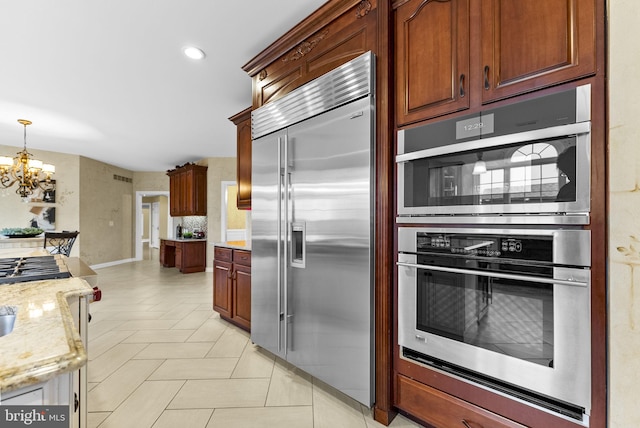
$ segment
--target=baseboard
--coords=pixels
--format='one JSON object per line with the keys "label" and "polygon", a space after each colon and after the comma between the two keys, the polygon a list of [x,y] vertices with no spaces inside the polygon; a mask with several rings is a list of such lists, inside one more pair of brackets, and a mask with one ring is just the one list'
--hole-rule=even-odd
{"label": "baseboard", "polygon": [[102,268],[109,267],[132,262],[137,260],[134,258],[128,258],[130,259],[126,259],[120,260],[104,263],[89,266],[93,269],[98,269]]}

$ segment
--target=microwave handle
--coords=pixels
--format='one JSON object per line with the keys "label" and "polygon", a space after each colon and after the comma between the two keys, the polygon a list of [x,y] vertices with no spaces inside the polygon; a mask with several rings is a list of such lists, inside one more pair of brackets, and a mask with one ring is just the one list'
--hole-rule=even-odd
{"label": "microwave handle", "polygon": [[450,273],[463,274],[515,280],[532,282],[536,283],[555,284],[570,286],[575,286],[586,287],[589,285],[585,282],[576,280],[569,280],[534,277],[525,275],[509,274],[493,272],[488,272],[439,266],[417,264],[401,262],[396,262],[397,266],[437,271]]}
{"label": "microwave handle", "polygon": [[[452,144],[406,153],[399,153],[396,157],[396,163],[406,162],[424,158],[460,152],[472,150],[485,149],[498,146],[519,143],[524,143],[544,139],[557,138],[565,136],[584,134],[590,132],[591,128],[590,122],[575,123],[517,133],[503,135],[492,137],[487,136],[481,139]],[[400,130],[399,134],[405,130]]]}

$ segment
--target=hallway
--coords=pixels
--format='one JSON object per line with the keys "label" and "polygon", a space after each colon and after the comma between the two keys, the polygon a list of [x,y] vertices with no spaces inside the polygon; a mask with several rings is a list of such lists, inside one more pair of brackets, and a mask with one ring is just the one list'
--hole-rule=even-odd
{"label": "hallway", "polygon": [[[89,327],[88,404],[88,428],[223,428],[247,427],[310,428],[383,428],[372,417],[370,410],[252,344],[247,333],[222,320],[212,309],[212,273],[181,274],[175,269],[161,268],[156,257],[151,256],[145,260],[97,270],[99,286],[103,293],[103,299],[90,305],[92,320]],[[396,428],[419,427],[399,414],[390,426]]]}

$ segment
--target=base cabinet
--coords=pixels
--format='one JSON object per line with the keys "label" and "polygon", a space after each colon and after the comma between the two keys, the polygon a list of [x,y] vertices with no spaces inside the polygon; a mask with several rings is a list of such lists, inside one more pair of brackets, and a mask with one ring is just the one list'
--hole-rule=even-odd
{"label": "base cabinet", "polygon": [[62,405],[69,405],[72,415],[74,399],[72,397],[73,393],[72,389],[73,373],[64,373],[49,380],[22,388],[6,393],[2,393],[0,397],[2,406],[14,405],[27,406]]}
{"label": "base cabinet", "polygon": [[453,427],[494,428],[524,428],[524,426],[501,416],[464,401],[402,375],[396,375],[396,400],[397,406],[431,425],[438,428]]}
{"label": "base cabinet", "polygon": [[180,272],[185,273],[202,272],[206,270],[206,240],[188,241],[163,240],[162,239],[160,244],[160,253],[159,262],[164,267],[176,267]]}
{"label": "base cabinet", "polygon": [[213,309],[219,313],[222,318],[250,332],[251,320],[251,251],[219,247],[215,247],[214,251],[213,300]]}
{"label": "base cabinet", "polygon": [[173,244],[173,241],[169,241],[161,239],[160,242],[160,249],[159,258],[160,264],[164,267],[175,267],[175,244]]}

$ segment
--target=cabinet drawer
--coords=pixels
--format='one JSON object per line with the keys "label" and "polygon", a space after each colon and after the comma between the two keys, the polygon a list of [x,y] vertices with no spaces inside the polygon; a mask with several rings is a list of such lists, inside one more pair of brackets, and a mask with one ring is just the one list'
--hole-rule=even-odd
{"label": "cabinet drawer", "polygon": [[233,261],[234,263],[246,266],[251,266],[251,252],[242,250],[234,250],[233,253]]}
{"label": "cabinet drawer", "polygon": [[214,260],[224,261],[231,262],[232,260],[232,256],[233,250],[228,248],[218,247],[214,247]]}
{"label": "cabinet drawer", "polygon": [[397,406],[436,427],[458,427],[463,428],[469,426],[476,428],[512,428],[525,427],[516,422],[444,393],[438,390],[401,375],[397,375],[396,379],[397,387]]}

